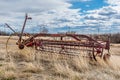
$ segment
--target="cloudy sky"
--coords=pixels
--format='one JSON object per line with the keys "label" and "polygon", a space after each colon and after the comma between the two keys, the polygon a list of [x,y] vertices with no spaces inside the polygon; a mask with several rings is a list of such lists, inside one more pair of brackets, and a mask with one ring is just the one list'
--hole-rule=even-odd
{"label": "cloudy sky", "polygon": [[4,30],[8,31],[9,30],[8,28],[4,28],[4,23],[7,23],[17,31],[20,31],[22,27],[24,20],[25,13],[29,13],[27,14],[32,17],[32,20],[29,20],[27,23],[25,30],[27,32],[39,32],[40,30],[40,26],[46,26],[46,28],[48,28],[50,33],[65,32],[69,30],[71,31],[75,31],[78,33],[98,33],[98,29],[99,31],[99,33],[111,33],[120,32],[120,0],[0,0],[0,30]]}

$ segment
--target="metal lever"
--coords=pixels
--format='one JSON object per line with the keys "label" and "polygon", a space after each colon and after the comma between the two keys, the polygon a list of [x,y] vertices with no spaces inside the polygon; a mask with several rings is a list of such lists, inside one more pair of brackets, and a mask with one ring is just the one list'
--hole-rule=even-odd
{"label": "metal lever", "polygon": [[16,33],[14,29],[11,28],[13,27],[10,27],[6,22],[5,25],[15,33]]}
{"label": "metal lever", "polygon": [[33,18],[29,17],[28,16],[26,13],[25,19],[21,32],[19,39],[19,42],[21,42],[23,33],[24,31],[25,26],[28,19],[32,19]]}

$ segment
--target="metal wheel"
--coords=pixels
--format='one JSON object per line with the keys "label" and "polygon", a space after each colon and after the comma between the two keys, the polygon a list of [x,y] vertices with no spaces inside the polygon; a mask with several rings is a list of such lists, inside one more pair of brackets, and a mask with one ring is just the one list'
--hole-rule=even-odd
{"label": "metal wheel", "polygon": [[[12,59],[11,56],[15,54],[23,54],[27,55],[32,56],[33,54],[34,57],[35,51],[34,47],[30,48],[32,47],[24,47],[24,49],[19,49],[18,45],[16,45],[17,40],[18,42],[18,37],[16,36],[10,35],[7,40],[6,45],[6,54],[7,52],[6,58],[10,60]],[[31,54],[32,54],[32,55],[31,55]]]}

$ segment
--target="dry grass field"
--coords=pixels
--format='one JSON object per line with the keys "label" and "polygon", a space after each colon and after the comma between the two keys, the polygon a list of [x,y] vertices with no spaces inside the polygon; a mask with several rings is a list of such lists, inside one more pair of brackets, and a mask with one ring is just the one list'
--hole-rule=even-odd
{"label": "dry grass field", "polygon": [[88,59],[78,56],[74,57],[66,55],[54,54],[56,53],[43,52],[37,51],[31,48],[26,48],[23,50],[19,50],[15,44],[15,41],[16,39],[11,40],[11,43],[9,43],[8,50],[9,53],[6,52],[6,41],[8,37],[0,36],[0,80],[120,80],[120,44],[111,44],[111,54],[112,54],[109,61],[107,63],[100,59],[99,58],[97,62],[88,60]]}

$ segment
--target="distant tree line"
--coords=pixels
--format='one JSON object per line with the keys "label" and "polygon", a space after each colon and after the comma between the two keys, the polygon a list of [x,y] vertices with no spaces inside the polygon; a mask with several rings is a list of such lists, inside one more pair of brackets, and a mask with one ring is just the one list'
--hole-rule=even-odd
{"label": "distant tree line", "polygon": [[107,41],[109,37],[111,43],[120,43],[120,33],[111,33],[109,34],[95,34],[91,36],[95,39],[100,39],[106,41]]}
{"label": "distant tree line", "polygon": [[[110,38],[110,42],[113,43],[120,43],[120,33],[114,33],[110,34],[99,34],[89,35],[95,39],[100,39],[106,41],[108,40],[108,36]],[[5,31],[0,31],[0,35],[3,36],[8,36],[12,33],[3,32]],[[49,31],[46,29],[44,29],[42,33],[47,33]],[[23,34],[23,35],[30,34],[28,35],[33,35],[33,33],[25,33],[27,34]],[[16,33],[19,34],[21,33]],[[17,34],[12,34],[15,35]]]}
{"label": "distant tree line", "polygon": [[120,43],[120,33],[115,33],[117,34],[110,34],[110,39],[112,43]]}
{"label": "distant tree line", "polygon": [[0,31],[0,35],[5,36],[7,36],[11,34],[3,31]]}

